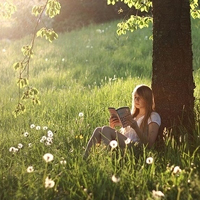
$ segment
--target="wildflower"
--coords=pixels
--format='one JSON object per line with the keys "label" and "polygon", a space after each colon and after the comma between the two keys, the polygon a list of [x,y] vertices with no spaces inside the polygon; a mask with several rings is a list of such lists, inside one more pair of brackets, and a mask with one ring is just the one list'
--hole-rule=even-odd
{"label": "wildflower", "polygon": [[19,150],[20,149],[24,146],[20,143],[18,145]]}
{"label": "wildflower", "polygon": [[40,126],[36,126],[36,130],[40,130],[42,128]]}
{"label": "wildflower", "polygon": [[48,61],[48,58],[46,58],[45,61]]}
{"label": "wildflower", "polygon": [[32,147],[32,143],[30,143],[29,142],[28,147]]}
{"label": "wildflower", "polygon": [[66,61],[64,60],[66,59],[62,58],[62,62]]}
{"label": "wildflower", "polygon": [[161,191],[157,191],[153,190],[152,193],[153,197],[155,198],[159,198],[164,197],[164,195]]}
{"label": "wildflower", "polygon": [[53,137],[53,133],[50,129],[47,133],[48,137]]}
{"label": "wildflower", "polygon": [[32,124],[30,126],[31,129],[35,128],[35,126],[36,125]]}
{"label": "wildflower", "polygon": [[43,159],[47,162],[51,162],[54,158],[54,156],[52,154],[48,153],[46,153],[43,157]]}
{"label": "wildflower", "polygon": [[6,49],[2,49],[3,52],[6,52]]}
{"label": "wildflower", "polygon": [[25,136],[23,137],[28,137],[29,133],[27,132],[26,131],[23,135]]}
{"label": "wildflower", "polygon": [[153,158],[152,157],[148,157],[146,160],[147,165],[148,164],[152,164],[153,162]]}
{"label": "wildflower", "polygon": [[179,166],[175,166],[173,170],[173,174],[176,174],[181,173],[182,170],[181,170]]}
{"label": "wildflower", "polygon": [[47,126],[43,126],[43,130],[47,130],[49,128]]}
{"label": "wildflower", "polygon": [[113,149],[117,147],[118,145],[118,144],[116,140],[112,140],[113,141],[110,141],[109,145],[110,145],[112,149],[113,147]]}
{"label": "wildflower", "polygon": [[125,144],[127,144],[127,145],[131,142],[130,138],[128,138],[125,140]]}
{"label": "wildflower", "polygon": [[83,117],[84,116],[83,112],[80,112],[79,115],[79,117]]}
{"label": "wildflower", "polygon": [[32,173],[34,170],[33,166],[29,166],[27,169],[27,171],[28,173]]}
{"label": "wildflower", "polygon": [[112,177],[113,178],[111,178],[114,183],[118,183],[120,180],[120,178],[115,176],[114,174]]}
{"label": "wildflower", "polygon": [[51,179],[50,179],[47,177],[46,176],[45,183],[45,188],[53,188],[55,184],[55,182]]}

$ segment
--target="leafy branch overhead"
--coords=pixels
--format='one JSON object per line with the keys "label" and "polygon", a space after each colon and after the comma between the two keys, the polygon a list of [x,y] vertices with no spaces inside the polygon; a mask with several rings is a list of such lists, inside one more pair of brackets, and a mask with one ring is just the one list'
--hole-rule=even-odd
{"label": "leafy branch overhead", "polygon": [[36,88],[30,86],[29,83],[29,73],[30,61],[34,54],[33,50],[35,42],[36,37],[43,37],[50,42],[58,38],[58,34],[53,31],[53,29],[49,29],[45,27],[44,27],[39,30],[38,29],[39,24],[42,18],[43,14],[45,14],[49,17],[52,18],[59,14],[60,12],[61,6],[58,0],[47,0],[45,4],[37,6],[33,6],[32,10],[32,14],[36,16],[37,18],[37,22],[35,26],[35,28],[33,32],[33,37],[31,42],[30,45],[26,45],[21,48],[22,54],[23,54],[23,58],[21,61],[14,63],[13,68],[19,72],[17,83],[19,90],[19,96],[18,103],[13,113],[15,117],[24,112],[25,112],[26,108],[25,103],[26,100],[31,100],[31,101],[34,105],[36,104],[40,104],[39,97],[38,98],[39,92]]}
{"label": "leafy branch overhead", "polygon": [[[118,2],[123,2],[130,8],[134,8],[142,13],[142,16],[140,13],[140,16],[136,14],[137,15],[131,15],[130,18],[119,23],[118,22],[117,28],[118,26],[117,33],[119,35],[127,34],[126,33],[127,31],[131,31],[132,32],[138,29],[141,29],[149,26],[153,22],[153,18],[151,14],[152,4],[152,0],[107,0],[107,4],[110,5],[114,5]],[[199,7],[198,0],[190,0],[190,11],[191,15],[194,19],[199,18],[200,18],[200,11]]]}
{"label": "leafy branch overhead", "polygon": [[5,18],[10,18],[12,14],[14,14],[16,10],[16,6],[6,1],[7,2],[1,3],[0,1],[0,18],[7,19]]}

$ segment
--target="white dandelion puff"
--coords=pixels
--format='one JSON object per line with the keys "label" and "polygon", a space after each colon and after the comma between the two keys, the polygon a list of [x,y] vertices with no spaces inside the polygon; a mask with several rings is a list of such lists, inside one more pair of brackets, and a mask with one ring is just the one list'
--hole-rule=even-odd
{"label": "white dandelion puff", "polygon": [[27,171],[28,173],[32,173],[34,170],[33,166],[29,166],[27,169]]}
{"label": "white dandelion puff", "polygon": [[47,130],[49,128],[47,126],[43,126],[43,130]]}
{"label": "white dandelion puff", "polygon": [[53,132],[49,130],[47,133],[48,138],[49,137],[53,137]]}
{"label": "white dandelion puff", "polygon": [[15,147],[10,147],[9,150],[9,152],[15,152]]}
{"label": "white dandelion puff", "polygon": [[44,144],[47,146],[53,145],[51,144],[54,142],[48,142],[48,141]]}
{"label": "white dandelion puff", "polygon": [[40,126],[36,126],[36,130],[40,130],[42,128]]}
{"label": "white dandelion puff", "polygon": [[54,157],[52,154],[48,153],[46,153],[43,157],[43,158],[46,162],[50,162],[53,161]]}
{"label": "white dandelion puff", "polygon": [[51,179],[50,179],[47,177],[46,176],[45,183],[45,188],[53,188],[55,184],[55,182]]}
{"label": "white dandelion puff", "polygon": [[152,157],[148,157],[146,160],[147,165],[148,164],[152,164],[154,160]]}
{"label": "white dandelion puff", "polygon": [[84,115],[83,111],[82,113],[81,111],[79,114],[79,117],[83,117]]}
{"label": "white dandelion puff", "polygon": [[51,137],[47,137],[46,141],[49,142],[53,142],[53,138]]}
{"label": "white dandelion puff", "polygon": [[23,144],[19,143],[18,145],[18,149],[19,149],[23,148]]}
{"label": "white dandelion puff", "polygon": [[35,126],[36,125],[32,124],[30,126],[31,129],[35,128]]}
{"label": "white dandelion puff", "polygon": [[28,137],[29,135],[29,133],[28,132],[24,132],[23,136],[24,134],[24,137]]}
{"label": "white dandelion puff", "polygon": [[112,140],[113,141],[110,141],[109,145],[110,145],[112,149],[113,147],[113,149],[117,147],[118,145],[118,144],[116,140]]}
{"label": "white dandelion puff", "polygon": [[175,166],[173,170],[173,174],[176,174],[181,173],[182,170],[181,170],[179,166]]}
{"label": "white dandelion puff", "polygon": [[40,143],[44,143],[44,140],[42,139],[40,139]]}
{"label": "white dandelion puff", "polygon": [[41,140],[42,139],[44,141],[48,138],[46,136],[42,136]]}
{"label": "white dandelion puff", "polygon": [[112,177],[113,178],[111,178],[114,183],[118,183],[120,180],[120,178],[115,176],[114,174]]}
{"label": "white dandelion puff", "polygon": [[153,190],[152,193],[153,197],[155,198],[159,198],[164,197],[164,195],[161,191],[157,191]]}

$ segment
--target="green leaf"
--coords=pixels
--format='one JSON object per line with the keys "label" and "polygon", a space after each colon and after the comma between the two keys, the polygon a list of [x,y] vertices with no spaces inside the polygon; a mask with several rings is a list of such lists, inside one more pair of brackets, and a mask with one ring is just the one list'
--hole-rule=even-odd
{"label": "green leaf", "polygon": [[16,70],[24,68],[23,67],[23,66],[22,62],[17,62],[13,64],[13,68]]}

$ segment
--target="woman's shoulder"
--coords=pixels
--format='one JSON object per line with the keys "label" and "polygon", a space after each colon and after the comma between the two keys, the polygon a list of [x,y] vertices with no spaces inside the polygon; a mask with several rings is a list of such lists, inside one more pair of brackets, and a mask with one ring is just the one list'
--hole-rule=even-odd
{"label": "woman's shoulder", "polygon": [[157,112],[153,111],[150,116],[149,121],[148,119],[148,123],[154,122],[158,124],[160,127],[161,123],[161,118],[159,114]]}
{"label": "woman's shoulder", "polygon": [[153,116],[160,117],[160,115],[155,111],[154,110],[151,114],[151,118]]}

